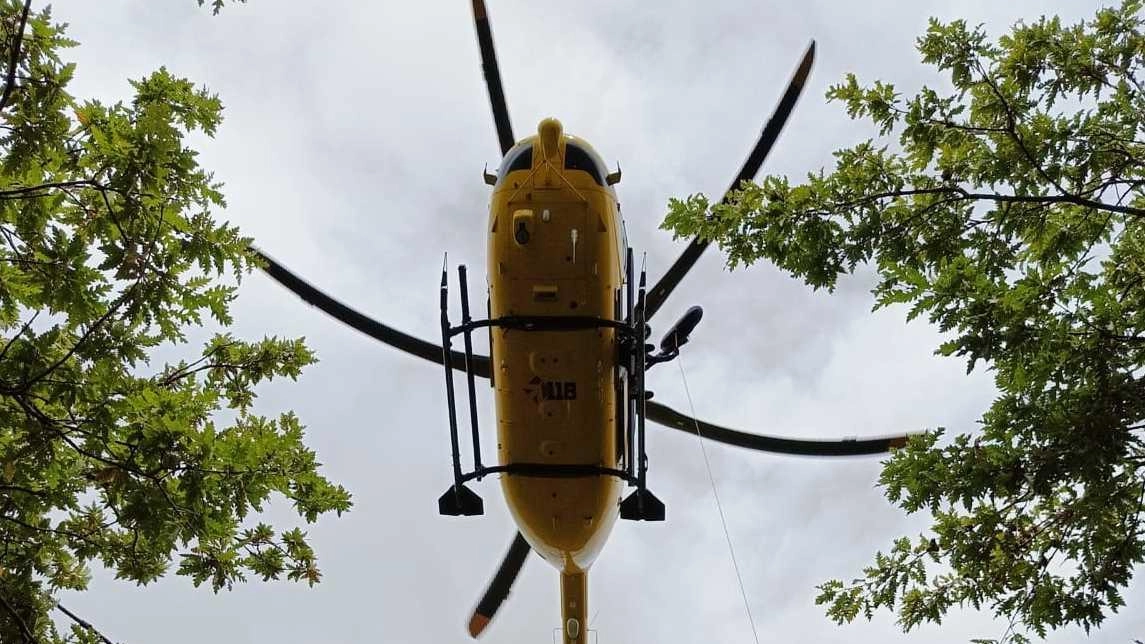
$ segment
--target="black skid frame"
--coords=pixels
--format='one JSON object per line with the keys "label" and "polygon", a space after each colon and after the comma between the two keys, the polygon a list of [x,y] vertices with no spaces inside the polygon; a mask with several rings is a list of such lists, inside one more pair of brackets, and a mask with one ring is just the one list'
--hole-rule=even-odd
{"label": "black skid frame", "polygon": [[[641,270],[639,292],[633,294],[634,274],[632,251],[628,249],[626,260],[626,320],[616,320],[585,316],[506,316],[481,320],[472,320],[468,299],[467,271],[464,265],[458,266],[462,321],[458,326],[451,325],[448,312],[448,269],[443,267],[440,285],[440,319],[447,405],[454,482],[438,500],[439,512],[444,515],[467,516],[483,514],[483,500],[464,483],[498,473],[545,478],[568,478],[613,476],[637,488],[621,503],[620,514],[623,519],[657,521],[665,519],[664,505],[646,487],[648,459],[645,450],[645,402],[648,397],[644,384],[648,353],[652,347],[645,344],[647,333],[643,312],[646,278]],[[606,468],[595,465],[530,463],[522,462],[491,466],[482,463],[477,406],[472,333],[478,329],[494,327],[530,332],[564,332],[606,328],[614,329],[618,337],[619,355],[617,375],[624,385],[621,389],[626,393],[623,418],[624,447],[622,468]],[[453,337],[462,335],[473,460],[473,470],[463,472],[453,375],[454,364]],[[490,365],[490,377],[495,377],[494,366]]]}

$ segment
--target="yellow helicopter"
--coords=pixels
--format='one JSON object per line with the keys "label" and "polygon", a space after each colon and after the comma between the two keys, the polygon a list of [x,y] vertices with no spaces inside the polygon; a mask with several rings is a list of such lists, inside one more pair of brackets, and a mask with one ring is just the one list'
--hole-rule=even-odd
{"label": "yellow helicopter", "polygon": [[[438,501],[442,515],[482,515],[484,501],[465,484],[496,473],[519,532],[467,625],[472,637],[482,634],[510,590],[531,549],[560,571],[562,640],[566,644],[582,644],[588,631],[587,572],[608,538],[616,519],[663,521],[666,507],[647,487],[646,420],[723,443],[760,451],[817,456],[878,454],[905,443],[906,436],[835,440],[801,440],[741,432],[696,419],[652,400],[644,380],[647,369],[675,358],[703,316],[696,305],[669,329],[658,346],[646,343],[652,318],[709,244],[695,238],[659,281],[649,288],[643,270],[637,277],[614,186],[622,178],[619,169],[611,172],[589,142],[565,133],[560,122],[550,117],[541,121],[535,134],[518,140],[513,135],[484,1],[471,1],[482,63],[503,160],[496,174],[484,173],[492,192],[488,224],[487,319],[475,319],[471,314],[465,266],[457,268],[462,313],[457,324],[449,319],[449,274],[444,267],[440,284],[441,342],[427,342],[378,322],[326,295],[259,250],[268,274],[300,297],[346,324],[397,349],[443,366],[451,444],[453,482]],[[754,177],[774,144],[808,77],[816,49],[810,44],[786,90],[728,191]],[[486,465],[481,457],[475,379],[487,378],[494,389],[497,424],[497,465]],[[463,470],[454,371],[465,374],[473,469]],[[487,333],[491,356],[473,354],[473,333]],[[635,488],[625,498],[623,487]]]}

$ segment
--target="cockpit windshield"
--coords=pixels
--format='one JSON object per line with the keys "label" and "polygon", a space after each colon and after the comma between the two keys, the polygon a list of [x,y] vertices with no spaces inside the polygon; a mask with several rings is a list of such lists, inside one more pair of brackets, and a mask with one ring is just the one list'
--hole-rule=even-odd
{"label": "cockpit windshield", "polygon": [[581,170],[587,172],[593,178],[594,182],[603,187],[605,184],[604,180],[605,172],[594,155],[575,143],[567,142],[565,152],[565,169],[574,170]]}
{"label": "cockpit windshield", "polygon": [[[566,141],[565,149],[564,170],[579,170],[588,173],[596,184],[605,187],[606,183],[607,170],[604,166],[603,162],[595,152],[573,141]],[[528,171],[532,168],[533,156],[533,143],[526,141],[510,150],[503,160],[498,175],[502,179],[512,172],[522,170]]]}
{"label": "cockpit windshield", "polygon": [[505,157],[499,172],[499,176],[504,177],[510,172],[521,170],[529,170],[532,166],[532,156],[533,146],[531,144],[522,146],[518,149],[510,150],[509,154]]}

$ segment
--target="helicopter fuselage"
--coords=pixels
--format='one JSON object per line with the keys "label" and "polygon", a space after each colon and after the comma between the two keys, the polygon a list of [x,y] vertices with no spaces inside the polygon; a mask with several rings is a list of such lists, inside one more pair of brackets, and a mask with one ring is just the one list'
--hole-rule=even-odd
{"label": "helicopter fuselage", "polygon": [[[599,156],[582,139],[565,135],[558,120],[545,119],[535,135],[522,140],[506,153],[490,203],[488,270],[490,317],[521,316],[583,317],[619,320],[626,242],[618,201]],[[529,330],[495,328],[491,330],[491,366],[496,404],[498,453],[500,464],[535,463],[560,466],[583,465],[616,469],[623,459],[618,418],[623,393],[618,391],[618,340],[614,328],[600,327],[571,330]],[[502,491],[516,523],[532,548],[561,572],[563,626],[575,618],[577,630],[586,626],[585,573],[598,555],[617,518],[622,481],[612,476],[545,477],[508,474],[501,476]]]}

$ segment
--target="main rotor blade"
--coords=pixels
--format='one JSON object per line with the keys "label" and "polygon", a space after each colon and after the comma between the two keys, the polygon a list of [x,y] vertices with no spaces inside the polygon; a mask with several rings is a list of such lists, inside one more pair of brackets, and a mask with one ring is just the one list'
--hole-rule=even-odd
{"label": "main rotor blade", "polygon": [[492,620],[500,606],[507,597],[531,549],[524,537],[518,532],[515,537],[497,572],[475,610],[470,620],[468,627],[469,634],[474,638],[478,637]]}
{"label": "main rotor blade", "polygon": [[[252,251],[267,264],[262,268],[269,276],[293,292],[305,301],[351,327],[365,334],[397,349],[440,365],[444,360],[442,347],[407,334],[377,321],[347,306],[324,293],[284,267],[259,249],[251,247]],[[472,364],[474,374],[488,379],[490,372],[488,357],[474,354]],[[465,356],[463,352],[451,351],[452,366],[458,370],[464,370]]]}
{"label": "main rotor blade", "polygon": [[[758,141],[723,197],[722,203],[727,203],[732,192],[740,187],[743,182],[754,178],[774,145],[794,106],[804,86],[814,61],[815,44],[812,40],[775,111],[767,122]],[[664,275],[646,295],[645,320],[651,319],[708,246],[710,242],[698,237],[693,240]]]}
{"label": "main rotor blade", "polygon": [[473,0],[472,5],[483,69],[502,155],[506,154],[515,143],[498,65],[489,21],[485,5],[483,0]]}
{"label": "main rotor blade", "polygon": [[688,416],[656,402],[648,401],[646,405],[646,418],[664,426],[693,434],[697,434],[697,424],[702,438],[753,450],[793,455],[816,456],[847,456],[876,454],[888,452],[893,448],[905,446],[909,435],[900,435],[865,439],[819,440],[796,439],[753,434],[726,428]]}

